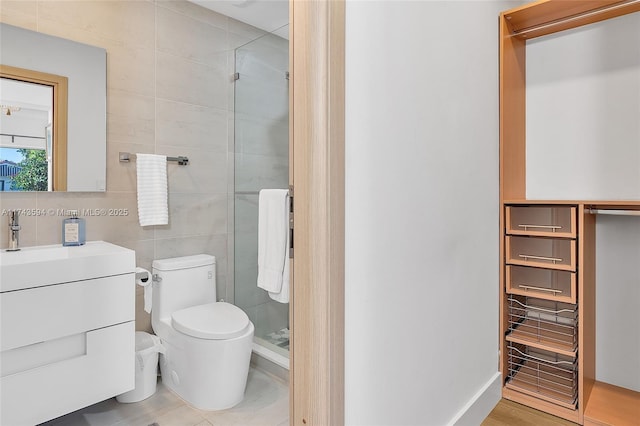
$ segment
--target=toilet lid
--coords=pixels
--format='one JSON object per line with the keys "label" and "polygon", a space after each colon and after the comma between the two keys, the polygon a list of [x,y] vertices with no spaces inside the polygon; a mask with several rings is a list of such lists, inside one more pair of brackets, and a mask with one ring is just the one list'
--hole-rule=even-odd
{"label": "toilet lid", "polygon": [[172,324],[174,329],[185,334],[195,337],[205,339],[229,339],[240,336],[244,333],[250,322],[246,313],[239,308],[231,304],[224,302],[216,302],[187,308],[177,311],[172,314]]}

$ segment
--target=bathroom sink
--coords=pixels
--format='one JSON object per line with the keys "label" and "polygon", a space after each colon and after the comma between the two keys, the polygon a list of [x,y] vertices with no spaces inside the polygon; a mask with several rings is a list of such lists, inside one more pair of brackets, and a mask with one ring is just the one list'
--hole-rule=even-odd
{"label": "bathroom sink", "polygon": [[131,250],[109,243],[101,241],[93,241],[81,246],[67,246],[57,245],[24,247],[19,251],[12,252],[4,251],[0,252],[0,292],[12,291],[66,282],[82,280],[131,272],[135,272],[135,265],[131,255]]}

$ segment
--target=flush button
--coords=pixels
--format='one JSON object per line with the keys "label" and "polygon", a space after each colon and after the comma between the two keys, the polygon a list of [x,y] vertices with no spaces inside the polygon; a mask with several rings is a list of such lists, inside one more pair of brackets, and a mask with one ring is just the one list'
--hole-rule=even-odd
{"label": "flush button", "polygon": [[210,271],[208,273],[208,279],[212,279],[213,277],[213,273],[214,272]]}

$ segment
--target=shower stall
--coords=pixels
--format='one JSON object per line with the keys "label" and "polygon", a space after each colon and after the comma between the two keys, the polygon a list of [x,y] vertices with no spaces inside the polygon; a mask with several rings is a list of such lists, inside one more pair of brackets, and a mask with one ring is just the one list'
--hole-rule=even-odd
{"label": "shower stall", "polygon": [[254,352],[288,369],[289,347],[289,304],[277,302],[271,299],[266,291],[257,287],[258,207],[258,196],[261,189],[288,189],[289,161],[289,133],[288,68],[289,44],[287,40],[274,34],[267,34],[236,49],[235,56],[234,131],[233,231],[234,303],[245,311],[255,326]]}

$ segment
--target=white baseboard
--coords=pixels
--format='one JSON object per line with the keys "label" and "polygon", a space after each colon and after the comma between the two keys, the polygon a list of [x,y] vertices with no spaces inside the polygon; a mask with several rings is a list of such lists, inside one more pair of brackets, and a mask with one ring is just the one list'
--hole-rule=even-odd
{"label": "white baseboard", "polygon": [[448,424],[450,426],[475,426],[480,425],[496,405],[501,398],[501,393],[502,375],[498,371],[471,399]]}

